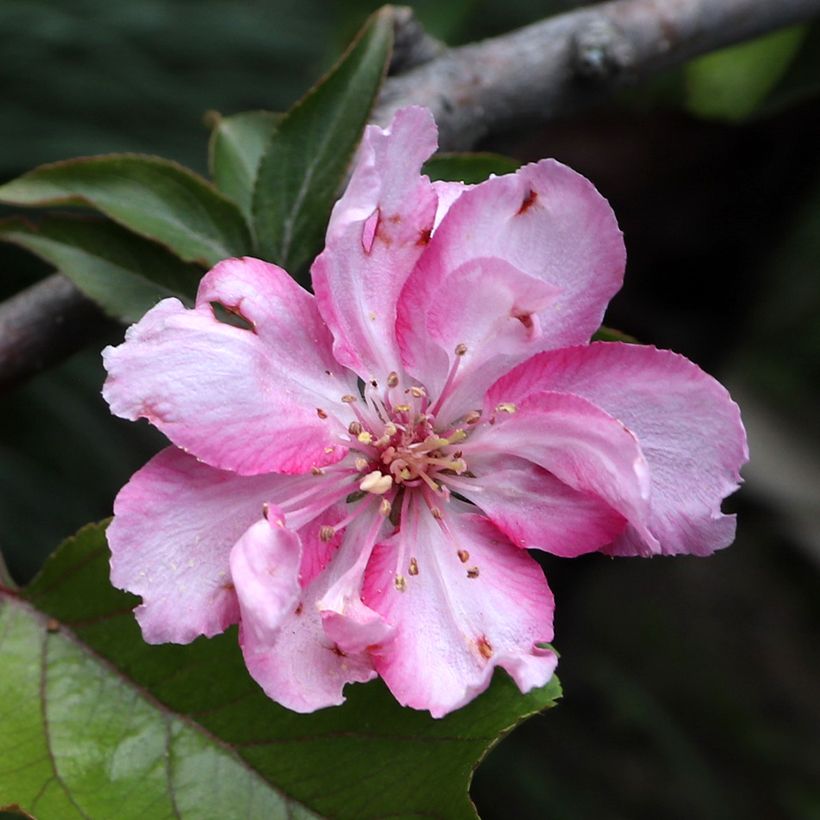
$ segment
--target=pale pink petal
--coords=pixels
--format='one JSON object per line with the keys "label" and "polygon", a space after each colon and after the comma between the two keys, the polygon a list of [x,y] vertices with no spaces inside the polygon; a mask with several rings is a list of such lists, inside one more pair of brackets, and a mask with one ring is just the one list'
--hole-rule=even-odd
{"label": "pale pink petal", "polygon": [[[648,525],[664,553],[706,555],[729,544],[734,539],[735,517],[721,514],[720,501],[735,490],[739,482],[739,468],[748,458],[746,439],[738,408],[718,381],[678,354],[646,346],[606,343],[597,344],[540,354],[502,378],[488,393],[488,406],[500,401],[519,401],[535,391],[548,390],[571,392],[589,400],[626,425],[638,439],[651,471],[651,504]],[[608,550],[615,554],[635,554],[644,551],[640,537],[630,529]]]}
{"label": "pale pink petal", "polygon": [[572,557],[598,549],[613,542],[624,529],[626,520],[596,496],[574,490],[537,465],[519,458],[504,455],[472,456],[469,466],[474,479],[464,477],[448,480],[449,486],[478,506],[518,547],[540,549],[564,557]]}
{"label": "pale pink petal", "polygon": [[540,566],[524,551],[517,548],[485,518],[468,512],[468,506],[453,501],[446,511],[447,533],[422,505],[411,505],[409,519],[395,536],[377,548],[368,567],[363,598],[365,604],[381,613],[396,629],[392,637],[371,651],[376,668],[400,704],[429,711],[438,718],[464,705],[489,686],[495,666],[506,669],[523,693],[549,682],[556,664],[556,655],[542,644],[552,640],[552,597]]}
{"label": "pale pink petal", "polygon": [[358,501],[359,504],[369,503],[370,510],[365,510],[347,529],[340,549],[335,559],[326,572],[325,582],[326,590],[317,604],[322,617],[325,634],[347,653],[362,653],[370,646],[385,640],[392,629],[378,613],[363,604],[361,597],[365,570],[379,535],[385,527],[385,520],[378,512],[378,499]]}
{"label": "pale pink petal", "polygon": [[571,394],[543,392],[532,394],[519,403],[512,402],[503,391],[497,392],[493,387],[492,397],[506,397],[495,405],[485,404],[484,422],[463,445],[464,458],[469,466],[473,452],[479,456],[507,454],[525,459],[547,470],[563,483],[582,493],[595,496],[626,519],[645,538],[644,553],[658,552],[658,545],[646,525],[649,509],[650,481],[649,468],[636,438],[622,423],[587,400]]}
{"label": "pale pink petal", "polygon": [[447,357],[438,356],[423,368],[425,375],[425,386],[435,398],[440,392],[450,369],[458,360],[458,371],[446,398],[437,408],[437,415],[445,421],[458,418],[469,410],[480,409],[487,388],[515,365],[539,349],[542,333],[537,313],[557,296],[556,288],[535,277],[523,273],[502,260],[479,258],[466,263],[447,278],[447,289],[458,296],[458,300],[440,299],[430,304],[426,317],[427,336]]}
{"label": "pale pink petal", "polygon": [[453,204],[465,191],[476,186],[457,181],[436,180],[432,184],[437,196],[437,207],[435,217],[433,230],[435,231]]}
{"label": "pale pink petal", "polygon": [[135,611],[147,643],[187,643],[199,635],[213,636],[238,620],[239,610],[229,568],[230,549],[245,530],[261,517],[264,502],[280,500],[297,489],[304,480],[275,475],[244,477],[212,468],[173,447],[165,449],[139,470],[119,493],[114,504],[114,519],[106,531],[111,551],[111,583],[142,597],[143,602]]}
{"label": "pale pink petal", "polygon": [[269,697],[291,710],[304,713],[344,702],[343,688],[347,683],[368,681],[377,676],[370,658],[366,653],[347,653],[325,634],[317,602],[327,589],[324,575],[320,575],[305,589],[295,607],[282,622],[275,635],[269,640],[258,641],[253,633],[240,627],[240,642],[247,669]]}
{"label": "pale pink petal", "polygon": [[623,240],[610,206],[586,179],[552,159],[521,167],[516,173],[491,179],[465,192],[452,204],[400,296],[398,311],[397,331],[404,363],[410,373],[424,383],[440,381],[440,363],[439,343],[427,337],[426,317],[434,305],[445,304],[453,311],[453,322],[469,323],[469,315],[461,310],[464,291],[451,286],[450,276],[474,259],[496,259],[554,288],[557,295],[531,315],[539,324],[538,343],[529,353],[587,341],[598,327],[608,302],[621,286],[625,261]]}
{"label": "pale pink petal", "polygon": [[[188,310],[174,298],[162,301],[127,331],[125,344],[104,349],[103,358],[109,374],[103,392],[114,414],[127,419],[147,418],[178,446],[213,466],[248,475],[274,471],[294,474],[338,461],[347,451],[339,439],[347,423],[347,409],[339,399],[355,388],[336,373],[342,369],[330,363],[327,340],[310,295],[300,289],[281,269],[251,260],[231,260],[218,266],[203,280],[197,309]],[[256,329],[236,327],[217,320],[209,303],[222,297],[230,305],[238,305]]]}
{"label": "pale pink petal", "polygon": [[436,148],[436,128],[430,111],[412,106],[398,111],[387,130],[370,125],[366,130],[348,187],[333,209],[323,252],[312,265],[312,277],[319,308],[334,337],[334,353],[339,362],[356,372],[366,380],[383,379],[400,365],[395,338],[396,304],[402,285],[426,246],[433,227],[438,199],[428,178],[420,176],[420,167]]}
{"label": "pale pink petal", "polygon": [[253,524],[237,541],[230,553],[230,568],[239,603],[243,633],[256,641],[270,640],[276,633],[283,621],[295,607],[300,597],[299,571],[302,549],[298,535],[286,528],[284,516],[277,507],[267,506],[263,519]]}

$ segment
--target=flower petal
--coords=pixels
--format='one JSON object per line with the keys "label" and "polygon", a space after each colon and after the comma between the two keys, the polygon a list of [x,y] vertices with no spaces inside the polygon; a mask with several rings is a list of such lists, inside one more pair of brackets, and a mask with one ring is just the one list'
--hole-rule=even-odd
{"label": "flower petal", "polygon": [[557,656],[550,650],[536,645],[552,640],[552,597],[540,567],[526,552],[515,547],[486,518],[466,512],[470,508],[453,500],[446,513],[446,532],[421,504],[411,505],[399,532],[375,551],[367,570],[363,599],[366,605],[381,613],[395,628],[394,636],[371,650],[376,668],[399,702],[417,709],[427,709],[438,718],[464,705],[489,686],[495,666],[505,668],[523,692],[547,683],[554,671]]}
{"label": "flower petal", "polygon": [[[109,375],[102,392],[116,415],[129,419],[146,418],[178,445],[212,466],[249,475],[273,471],[297,473],[338,461],[347,450],[337,439],[345,431],[347,409],[338,400],[355,388],[348,377],[336,375],[340,370],[329,354],[329,341],[311,297],[278,268],[253,260],[230,260],[219,265],[202,281],[196,310],[187,310],[175,299],[163,300],[127,331],[125,344],[102,351]],[[240,311],[254,326],[251,330],[218,321],[210,307],[213,300]]]}
{"label": "flower petal", "polygon": [[321,574],[305,589],[296,605],[282,622],[274,635],[266,640],[260,640],[254,631],[245,629],[244,622],[240,629],[240,642],[247,669],[269,697],[291,710],[304,713],[344,702],[343,688],[349,682],[365,682],[377,676],[370,658],[366,653],[348,653],[339,648],[325,633],[316,601],[326,592],[325,576]]}
{"label": "flower petal", "polygon": [[506,397],[494,407],[485,402],[484,422],[462,446],[468,466],[474,453],[482,458],[489,454],[518,456],[546,469],[562,482],[578,492],[593,495],[629,521],[645,540],[644,551],[648,554],[658,550],[658,545],[646,526],[649,509],[650,478],[648,466],[635,437],[622,423],[585,399],[566,393],[543,392],[531,394],[519,404],[511,401],[505,392],[493,390],[487,395]]}
{"label": "flower petal", "polygon": [[476,479],[461,478],[453,481],[452,488],[477,505],[512,542],[523,548],[536,548],[564,557],[573,557],[596,550],[612,542],[624,529],[627,520],[595,496],[572,489],[542,468],[526,460],[505,455],[472,456],[469,467]]}
{"label": "flower petal", "polygon": [[278,508],[267,507],[265,517],[253,524],[236,543],[230,552],[230,568],[239,603],[243,633],[252,635],[254,641],[270,640],[276,633],[283,621],[295,607],[300,596],[299,573],[302,549],[298,535],[285,527],[284,517]]}
{"label": "flower petal", "polygon": [[[428,386],[441,381],[441,353],[435,350],[439,343],[427,337],[425,318],[434,304],[459,305],[465,293],[450,286],[450,276],[474,259],[496,259],[554,288],[556,296],[532,314],[539,324],[537,347],[532,347],[527,354],[587,341],[599,325],[608,301],[621,286],[625,261],[623,239],[610,206],[587,180],[554,160],[546,160],[520,168],[516,173],[491,179],[466,191],[452,204],[403,290],[398,307],[397,331],[403,359],[408,371]],[[462,321],[465,334],[472,318],[469,313],[454,308],[452,322]]]}
{"label": "flower petal", "polygon": [[387,130],[368,125],[346,192],[333,208],[324,250],[312,267],[313,284],[320,310],[334,337],[333,350],[337,360],[366,380],[383,378],[400,366],[395,337],[396,302],[403,284],[426,245],[433,227],[438,198],[429,179],[420,175],[421,165],[436,149],[436,127],[430,111],[412,106],[398,111]]}
{"label": "flower petal", "polygon": [[[611,343],[598,343],[537,355],[511,372],[490,389],[486,402],[491,406],[498,401],[519,401],[534,392],[546,389],[569,392],[582,396],[621,421],[637,436],[651,471],[651,504],[648,525],[663,553],[707,555],[730,544],[734,537],[734,517],[721,514],[721,500],[738,488],[740,466],[748,460],[746,439],[738,407],[718,382],[682,356],[646,346]],[[643,552],[644,546],[636,532],[629,530],[607,550],[613,554],[632,555]]]}
{"label": "flower petal", "polygon": [[262,516],[263,503],[280,498],[290,490],[294,480],[278,475],[244,477],[212,468],[171,446],[158,454],[133,476],[114,501],[114,519],[106,531],[111,551],[111,580],[114,585],[143,597],[143,602],[135,611],[147,643],[187,643],[199,635],[214,636],[238,620],[239,609],[229,570],[230,549],[245,530]]}

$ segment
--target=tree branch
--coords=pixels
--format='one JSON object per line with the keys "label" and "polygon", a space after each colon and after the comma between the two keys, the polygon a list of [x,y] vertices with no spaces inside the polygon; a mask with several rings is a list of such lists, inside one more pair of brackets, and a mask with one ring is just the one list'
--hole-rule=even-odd
{"label": "tree branch", "polygon": [[[441,149],[465,150],[490,133],[525,122],[544,121],[592,103],[619,86],[639,80],[704,53],[820,15],[820,0],[616,0],[558,15],[514,32],[471,45],[448,50],[424,33],[407,9],[396,9],[397,55],[373,117],[384,125],[398,108],[412,103],[431,108],[439,125]],[[75,287],[57,273],[0,305],[0,390],[67,356],[101,333],[105,318]]]}
{"label": "tree branch", "polygon": [[619,86],[635,82],[697,56],[820,15],[820,0],[616,0],[549,18],[505,35],[446,51],[437,58],[387,80],[374,119],[385,125],[397,108],[411,103],[430,107],[439,127],[440,147],[444,150],[466,150],[487,134],[526,122],[549,120],[595,101]]}

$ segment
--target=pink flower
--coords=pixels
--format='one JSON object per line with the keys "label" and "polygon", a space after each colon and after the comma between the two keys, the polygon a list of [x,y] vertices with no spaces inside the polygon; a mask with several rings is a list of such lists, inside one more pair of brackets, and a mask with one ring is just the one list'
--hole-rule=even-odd
{"label": "pink flower", "polygon": [[[143,597],[136,613],[147,642],[187,642],[237,623],[247,668],[272,699],[304,712],[342,702],[344,684],[381,676],[400,703],[441,716],[465,704],[488,686],[495,666],[504,667],[523,692],[546,683],[553,673],[551,592],[528,547],[570,557],[598,549],[611,555],[708,554],[731,543],[736,523],[720,511],[721,500],[736,488],[747,451],[738,409],[718,382],[678,355],[646,346],[588,342],[623,277],[625,250],[612,210],[587,179],[548,159],[476,186],[430,181],[418,171],[437,143],[435,123],[424,108],[399,110],[389,129],[368,128],[347,190],[333,210],[324,250],[312,267],[315,298],[274,265],[250,258],[225,260],[204,276],[192,311],[173,299],[163,300],[127,332],[125,344],[103,352],[109,375],[103,393],[118,417],[148,419],[174,443],[141,468],[117,497],[110,533],[112,582]],[[211,305],[219,304],[245,319],[246,328],[218,321]]]}

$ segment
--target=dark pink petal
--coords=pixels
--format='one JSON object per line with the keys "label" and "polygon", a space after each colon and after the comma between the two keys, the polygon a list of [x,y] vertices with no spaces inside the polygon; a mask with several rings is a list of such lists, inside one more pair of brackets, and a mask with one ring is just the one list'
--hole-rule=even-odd
{"label": "dark pink petal", "polygon": [[324,576],[320,575],[305,589],[296,605],[281,623],[274,636],[266,640],[259,640],[254,632],[245,629],[243,624],[240,630],[240,642],[247,669],[269,697],[291,710],[304,713],[344,702],[343,688],[347,683],[368,681],[377,676],[370,658],[366,653],[347,653],[325,634],[317,602],[327,589]]}
{"label": "dark pink petal", "polygon": [[111,550],[111,583],[142,597],[143,602],[135,611],[147,643],[187,643],[199,635],[213,636],[238,620],[239,611],[229,566],[229,552],[242,533],[262,516],[263,503],[283,498],[293,487],[294,481],[306,481],[275,475],[244,477],[212,468],[173,447],[165,449],[138,471],[120,492],[114,503],[114,519],[106,532]]}
{"label": "dark pink petal", "polygon": [[299,536],[286,528],[284,516],[278,508],[267,507],[265,516],[250,527],[235,544],[230,553],[230,568],[239,603],[243,633],[257,641],[270,640],[297,604],[300,596],[299,571],[302,549]]}
{"label": "dark pink petal", "polygon": [[420,174],[421,165],[436,149],[436,128],[431,113],[424,108],[413,107],[399,110],[387,130],[370,125],[366,130],[347,190],[334,207],[328,229],[325,249],[312,266],[312,278],[319,308],[334,337],[334,353],[338,361],[367,380],[384,378],[400,365],[395,338],[396,304],[401,287],[427,244],[434,224],[437,202],[432,183]]}
{"label": "dark pink petal", "polygon": [[[658,545],[646,525],[649,512],[650,478],[648,466],[635,437],[622,423],[584,398],[566,393],[532,393],[519,404],[505,398],[495,407],[485,405],[484,416],[486,420],[463,445],[464,458],[469,466],[474,453],[479,457],[510,455],[525,459],[547,470],[560,481],[578,492],[594,496],[629,521],[645,540],[644,552],[658,551]],[[494,387],[492,396],[508,395],[502,391],[496,393]]]}
{"label": "dark pink petal", "polygon": [[541,569],[526,552],[515,547],[488,520],[468,512],[468,506],[453,501],[446,512],[447,533],[422,505],[412,506],[398,533],[374,552],[366,574],[363,603],[382,614],[395,629],[393,636],[371,651],[377,671],[401,704],[430,711],[434,717],[440,717],[467,703],[489,685],[495,666],[504,667],[523,692],[548,683],[557,662],[553,652],[537,645],[551,640],[553,601]]}
{"label": "dark pink petal", "polygon": [[[346,408],[339,399],[356,388],[330,355],[328,335],[319,318],[312,297],[277,267],[253,260],[227,260],[203,279],[196,310],[187,310],[175,298],[162,301],[126,332],[126,343],[102,352],[109,375],[102,392],[116,415],[129,419],[146,418],[166,434],[176,445],[215,467],[249,475],[273,471],[297,473],[338,461],[347,451],[337,437],[344,432]],[[254,329],[231,326],[216,319],[210,304],[214,300],[240,311]]]}
{"label": "dark pink petal", "polygon": [[471,458],[469,468],[477,477],[456,479],[449,486],[475,504],[519,547],[540,549],[564,557],[572,557],[598,549],[613,542],[624,529],[626,520],[596,496],[574,490],[537,465],[505,454]]}
{"label": "dark pink petal", "polygon": [[[445,305],[452,311],[450,336],[468,332],[471,316],[460,308],[466,293],[451,282],[452,275],[474,259],[497,260],[552,287],[555,296],[531,314],[518,317],[529,325],[538,323],[527,354],[587,341],[598,327],[608,302],[621,286],[625,261],[623,240],[610,206],[586,179],[551,159],[522,167],[517,173],[491,179],[462,193],[450,207],[400,296],[397,329],[403,360],[410,373],[425,383],[441,383],[441,351],[449,358],[453,352],[427,336],[426,316],[435,305]],[[498,306],[501,317],[509,319],[505,304]]]}
{"label": "dark pink petal", "polygon": [[[597,343],[587,346],[540,354],[502,378],[488,393],[487,406],[492,406],[499,401],[518,401],[534,392],[546,389],[569,392],[585,397],[627,426],[638,439],[651,471],[651,502],[648,524],[663,553],[707,555],[730,544],[734,537],[735,517],[721,514],[720,501],[735,490],[739,482],[739,468],[748,458],[746,439],[738,408],[723,386],[684,357],[652,347],[614,343]],[[614,554],[632,555],[645,551],[639,536],[629,528],[608,550]]]}

